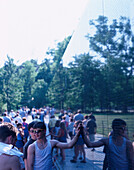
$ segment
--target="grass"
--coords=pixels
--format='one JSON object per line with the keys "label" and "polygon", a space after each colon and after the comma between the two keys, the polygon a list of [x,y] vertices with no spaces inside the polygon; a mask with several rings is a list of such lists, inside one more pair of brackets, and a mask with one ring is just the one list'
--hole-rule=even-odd
{"label": "grass", "polygon": [[95,118],[96,116],[97,129],[97,133],[104,135],[102,136],[107,136],[108,134],[112,129],[111,127],[113,119],[118,118],[125,120],[127,124],[128,134],[130,140],[133,141],[134,137],[133,139],[134,129],[134,115],[120,115],[122,114],[116,115],[118,114],[114,115],[101,114],[97,115],[96,113]]}

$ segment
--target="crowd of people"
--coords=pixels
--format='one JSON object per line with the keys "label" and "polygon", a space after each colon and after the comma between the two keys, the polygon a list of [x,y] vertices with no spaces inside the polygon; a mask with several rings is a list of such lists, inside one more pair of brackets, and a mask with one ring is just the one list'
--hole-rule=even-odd
{"label": "crowd of people", "polygon": [[[114,119],[112,123],[112,130],[107,138],[103,138],[98,141],[95,141],[95,136],[97,129],[97,125],[95,116],[91,113],[84,116],[80,108],[77,112],[72,113],[70,109],[66,110],[61,110],[58,118],[56,115],[56,110],[53,106],[51,107],[46,107],[38,109],[33,108],[30,112],[30,108],[24,107],[20,108],[16,113],[12,110],[8,113],[6,110],[0,118],[0,170],[34,170],[38,169],[43,170],[52,169],[53,165],[53,152],[55,152],[57,156],[61,156],[61,162],[64,162],[66,159],[65,149],[74,148],[74,154],[69,162],[73,163],[77,163],[78,159],[79,159],[81,163],[86,163],[86,154],[84,145],[90,148],[93,153],[96,147],[104,146],[105,159],[104,160],[103,170],[109,169],[110,170],[130,170],[134,169],[134,147],[131,142],[128,138],[126,131],[126,122],[121,119]],[[47,131],[47,126],[45,122],[44,123],[44,118],[47,114],[49,116],[48,129],[48,134]],[[32,121],[28,123],[27,120],[27,115],[31,115]],[[7,162],[5,166],[3,165]]]}

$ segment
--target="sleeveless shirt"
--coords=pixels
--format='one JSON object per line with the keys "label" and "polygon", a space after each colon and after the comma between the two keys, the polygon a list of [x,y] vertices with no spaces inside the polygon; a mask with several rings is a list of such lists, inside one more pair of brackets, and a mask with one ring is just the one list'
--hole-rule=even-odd
{"label": "sleeveless shirt", "polygon": [[112,136],[110,136],[109,139],[109,170],[126,170],[130,169],[128,167],[128,162],[126,150],[126,138],[123,137],[123,144],[120,146],[115,145],[112,139]]}
{"label": "sleeveless shirt", "polygon": [[34,166],[34,170],[52,170],[52,147],[50,141],[47,142],[47,146],[43,149],[39,149],[37,143],[37,141],[33,142],[35,143],[35,155]]}

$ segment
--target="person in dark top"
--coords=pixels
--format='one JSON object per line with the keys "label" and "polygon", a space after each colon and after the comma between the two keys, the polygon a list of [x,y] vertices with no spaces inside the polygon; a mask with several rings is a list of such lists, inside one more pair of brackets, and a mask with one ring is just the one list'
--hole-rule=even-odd
{"label": "person in dark top", "polygon": [[[86,128],[88,136],[90,141],[93,142],[95,141],[95,137],[97,126],[96,121],[95,123],[93,116],[92,118],[92,113],[89,117],[89,120],[87,121]],[[94,151],[95,149],[94,148],[90,151]]]}
{"label": "person in dark top", "polygon": [[25,144],[23,148],[23,152],[24,156],[23,157],[25,165],[25,170],[27,170],[27,154],[28,146],[34,142],[35,140],[36,142],[36,135],[35,135],[33,127],[36,122],[37,121],[31,121],[33,122],[29,123],[28,127],[29,135],[29,139]]}

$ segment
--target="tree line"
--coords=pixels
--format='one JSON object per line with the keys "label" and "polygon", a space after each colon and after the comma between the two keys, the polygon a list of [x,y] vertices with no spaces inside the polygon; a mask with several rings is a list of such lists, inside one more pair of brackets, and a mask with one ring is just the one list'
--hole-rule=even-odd
{"label": "tree line", "polygon": [[86,37],[89,42],[89,53],[81,54],[73,57],[74,61],[69,63],[69,67],[64,67],[62,61],[62,57],[72,36],[69,36],[57,44],[56,48],[49,48],[46,53],[48,57],[43,60],[41,64],[38,64],[37,61],[32,59],[23,63],[19,66],[14,64],[14,60],[7,55],[7,60],[2,68],[0,68],[0,111],[6,108],[9,112],[12,109],[16,109],[22,106],[34,107],[39,108],[48,105],[53,105],[58,109],[70,107],[73,110],[80,108],[84,111],[94,111],[98,109],[102,111],[104,110],[111,111],[112,109],[121,110],[126,113],[130,109],[134,109],[134,37],[131,26],[130,19],[122,16],[119,20],[114,19],[110,24],[106,16],[100,16],[95,20],[89,20],[89,26],[93,31],[87,34]]}

